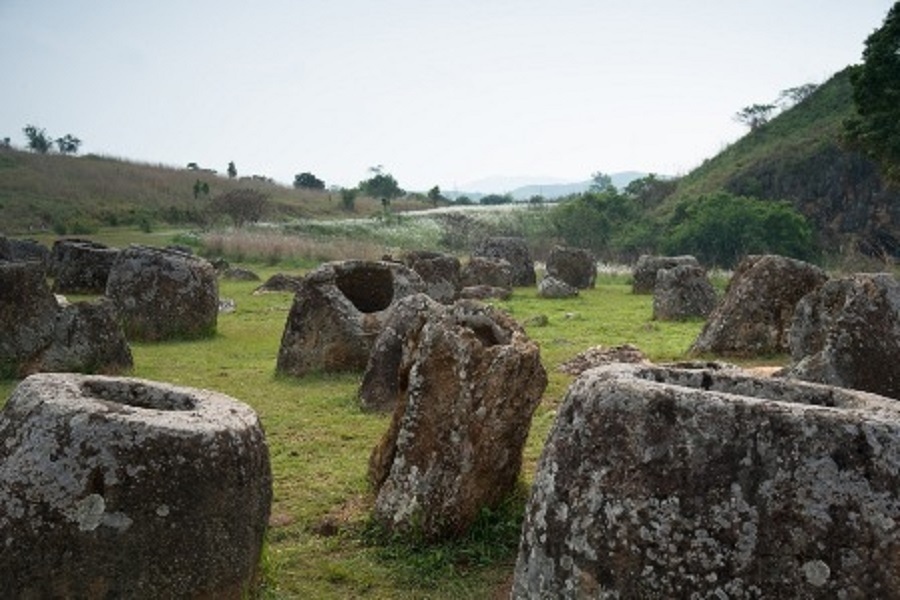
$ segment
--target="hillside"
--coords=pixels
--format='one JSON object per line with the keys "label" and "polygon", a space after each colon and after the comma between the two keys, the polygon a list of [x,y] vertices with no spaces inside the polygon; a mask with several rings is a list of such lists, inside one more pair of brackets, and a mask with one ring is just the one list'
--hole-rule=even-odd
{"label": "hillside", "polygon": [[856,250],[875,256],[900,256],[900,190],[886,190],[875,164],[860,154],[846,149],[841,142],[844,120],[855,113],[849,68],[836,74],[805,100],[774,118],[767,124],[748,134],[680,180],[669,205],[679,200],[721,190],[764,199],[789,201],[811,221],[826,251],[832,253]]}
{"label": "hillside", "polygon": [[[343,213],[340,196],[326,191],[299,190],[282,186],[260,178],[229,178],[209,171],[173,168],[168,166],[136,163],[120,159],[90,155],[81,156],[43,155],[11,149],[0,149],[0,234],[14,235],[40,231],[75,234],[84,233],[100,226],[130,225],[146,228],[164,225],[191,226],[208,221],[210,199],[222,193],[241,188],[251,188],[268,194],[271,202],[269,218],[335,216]],[[381,209],[380,203],[372,199],[358,198],[354,215],[372,214]],[[196,181],[208,184],[210,193],[193,196]],[[394,206],[399,209],[422,207],[419,201],[408,206],[397,201]]]}

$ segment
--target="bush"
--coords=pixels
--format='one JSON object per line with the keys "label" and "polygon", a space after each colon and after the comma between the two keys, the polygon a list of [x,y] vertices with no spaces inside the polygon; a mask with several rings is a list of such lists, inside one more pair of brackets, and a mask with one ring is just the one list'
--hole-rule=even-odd
{"label": "bush", "polygon": [[817,253],[811,227],[804,216],[786,202],[763,201],[754,198],[720,193],[715,195],[683,200],[676,208],[666,227],[660,250],[667,254],[692,254],[705,264],[731,268],[746,254],[772,253],[804,260],[813,259]]}

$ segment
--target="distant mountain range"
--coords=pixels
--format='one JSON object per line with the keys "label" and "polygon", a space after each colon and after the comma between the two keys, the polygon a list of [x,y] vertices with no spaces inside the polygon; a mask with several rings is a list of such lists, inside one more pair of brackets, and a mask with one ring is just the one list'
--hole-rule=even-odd
{"label": "distant mountain range", "polygon": [[[535,196],[540,196],[546,199],[555,199],[587,191],[593,182],[592,180],[573,182],[551,177],[492,177],[467,183],[462,186],[462,190],[445,191],[444,195],[452,200],[465,195],[475,202],[486,195],[497,194],[503,195],[508,194],[518,201],[526,201]],[[646,176],[648,173],[633,171],[610,174],[613,185],[620,190],[624,189],[630,182]]]}

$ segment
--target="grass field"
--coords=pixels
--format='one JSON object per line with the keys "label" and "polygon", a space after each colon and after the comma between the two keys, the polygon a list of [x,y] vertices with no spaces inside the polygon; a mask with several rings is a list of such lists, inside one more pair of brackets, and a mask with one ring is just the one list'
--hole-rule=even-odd
{"label": "grass field", "polygon": [[[596,287],[568,300],[538,299],[535,288],[517,289],[509,301],[495,303],[524,324],[529,335],[539,343],[550,383],[535,415],[525,454],[521,493],[494,514],[485,514],[467,540],[429,547],[382,539],[368,522],[373,499],[365,479],[369,454],[386,429],[390,417],[361,412],[356,397],[361,374],[317,375],[297,379],[275,376],[275,361],[292,297],[288,294],[252,295],[255,283],[221,281],[220,296],[235,299],[237,311],[220,316],[215,338],[190,342],[132,343],[136,377],[217,390],[241,400],[258,410],[267,433],[274,477],[274,499],[264,565],[265,579],[261,594],[263,598],[487,598],[504,593],[512,570],[522,507],[540,450],[571,377],[558,370],[559,365],[591,346],[633,343],[656,361],[680,358],[700,330],[701,322],[667,323],[651,321],[651,297],[632,295],[626,275],[604,275]],[[280,270],[275,265],[247,264],[264,279]],[[0,398],[8,398],[16,382],[0,382]]]}

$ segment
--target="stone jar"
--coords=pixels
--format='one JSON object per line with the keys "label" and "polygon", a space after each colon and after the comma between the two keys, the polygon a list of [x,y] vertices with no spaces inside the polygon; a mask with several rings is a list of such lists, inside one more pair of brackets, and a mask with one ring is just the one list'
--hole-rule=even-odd
{"label": "stone jar", "polygon": [[570,386],[540,459],[526,513],[513,587],[512,598],[897,598],[900,580],[900,404],[882,397],[823,385],[749,376],[735,370],[661,368],[652,366],[620,365],[588,370]]}
{"label": "stone jar", "polygon": [[21,381],[0,416],[0,598],[243,598],[255,581],[272,496],[268,447],[258,417],[251,408],[222,394],[136,379],[68,374],[38,374]]}

